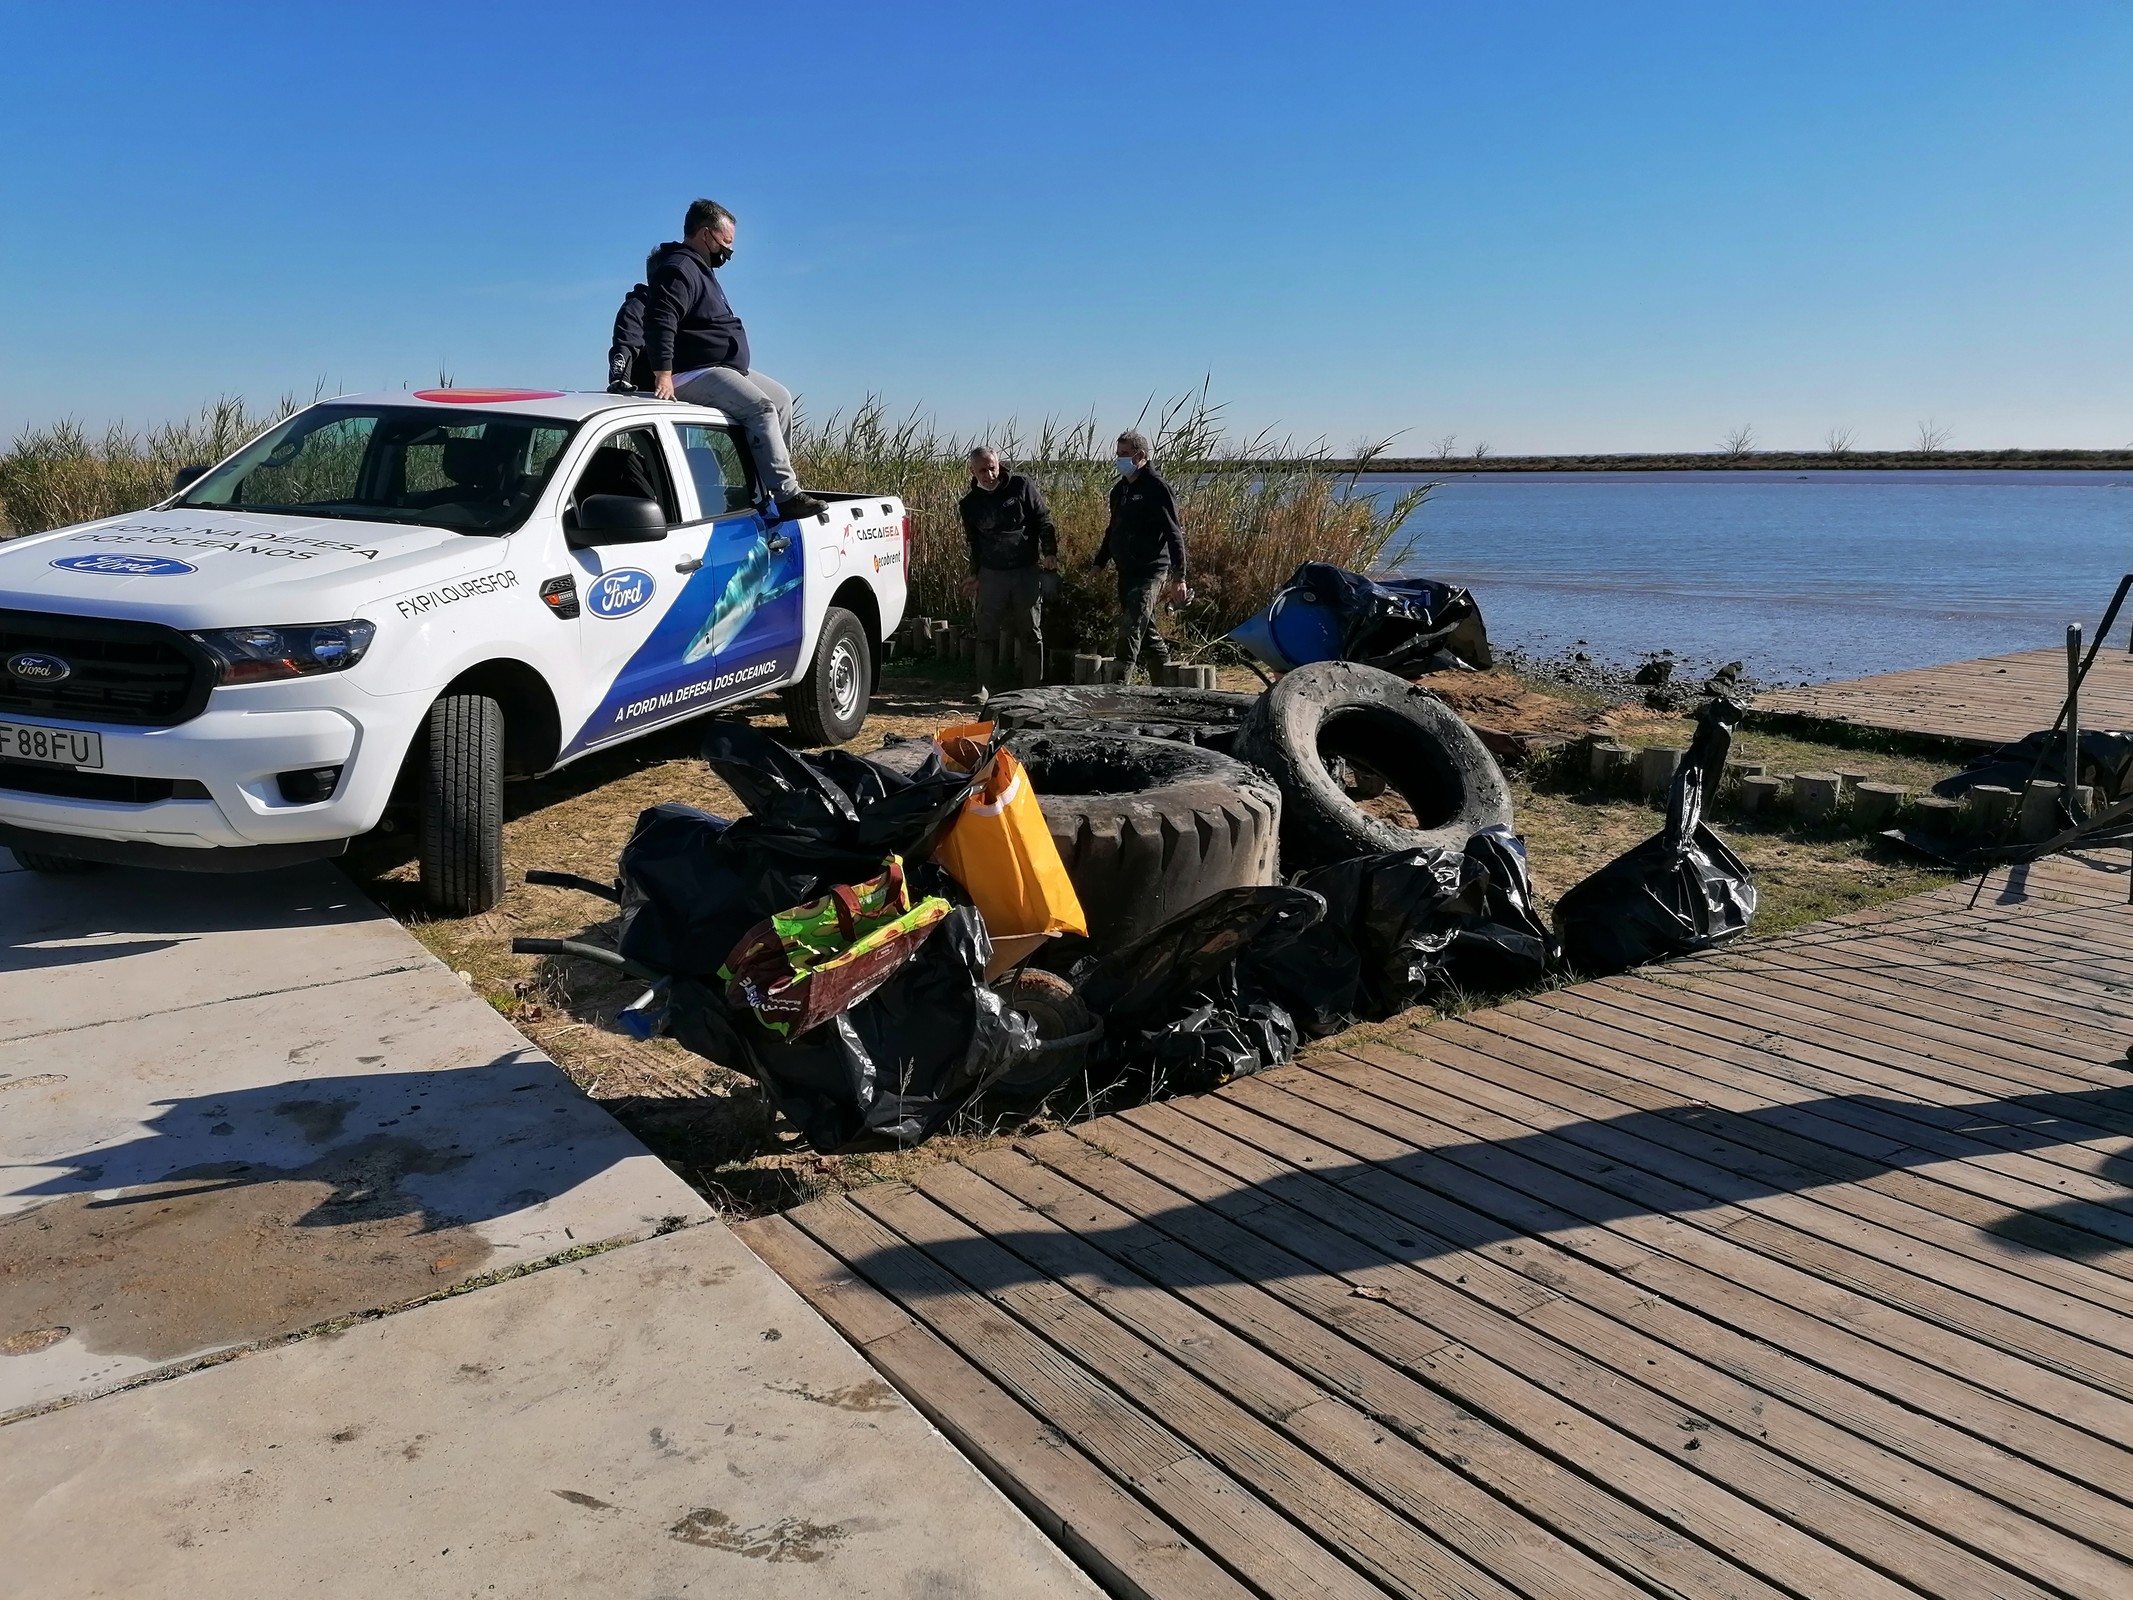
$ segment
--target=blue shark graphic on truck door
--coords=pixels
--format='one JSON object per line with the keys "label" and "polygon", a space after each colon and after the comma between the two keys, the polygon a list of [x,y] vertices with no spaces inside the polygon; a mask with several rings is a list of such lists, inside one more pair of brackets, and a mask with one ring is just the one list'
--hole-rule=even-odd
{"label": "blue shark graphic on truck door", "polygon": [[[805,541],[748,513],[714,523],[702,567],[691,573],[639,648],[628,658],[564,753],[571,755],[639,729],[739,699],[790,679],[797,669],[804,618]],[[603,626],[594,614],[579,623],[587,629]]]}

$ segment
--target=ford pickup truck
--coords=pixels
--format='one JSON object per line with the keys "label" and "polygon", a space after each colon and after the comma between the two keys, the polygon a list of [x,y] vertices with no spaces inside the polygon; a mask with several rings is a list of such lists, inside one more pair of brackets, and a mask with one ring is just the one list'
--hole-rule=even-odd
{"label": "ford pickup truck", "polygon": [[98,863],[235,871],[333,855],[380,826],[415,829],[425,903],[440,915],[486,910],[503,892],[503,785],[720,706],[779,689],[792,731],[806,744],[842,743],[863,725],[885,638],[902,618],[910,528],[894,496],[817,493],[826,510],[781,522],[736,428],[714,410],[641,396],[456,388],[332,399],[293,414],[217,465],[179,472],[172,497],[150,509],[0,542],[0,841],[36,872],[82,871]]}

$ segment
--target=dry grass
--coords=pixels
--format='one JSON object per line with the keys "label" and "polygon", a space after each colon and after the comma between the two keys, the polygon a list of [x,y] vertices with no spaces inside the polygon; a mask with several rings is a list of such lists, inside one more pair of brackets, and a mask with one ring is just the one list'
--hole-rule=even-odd
{"label": "dry grass", "polygon": [[[1369,470],[1381,446],[1363,447],[1353,459],[1336,465],[1323,446],[1266,438],[1232,439],[1221,430],[1221,410],[1203,391],[1173,400],[1153,418],[1134,419],[1151,437],[1156,465],[1178,496],[1195,599],[1170,626],[1189,653],[1255,613],[1304,560],[1325,560],[1362,572],[1397,563],[1399,530],[1429,491],[1422,487],[1389,505],[1353,492],[1356,472]],[[1046,644],[1055,649],[1110,638],[1116,627],[1116,577],[1089,569],[1107,522],[1114,432],[1101,430],[1092,419],[1068,426],[1048,422],[1029,435],[1013,422],[965,438],[938,432],[915,414],[892,424],[882,403],[871,400],[853,413],[795,427],[794,454],[803,482],[830,488],[862,488],[900,494],[912,512],[912,613],[967,620],[971,603],[962,590],[968,560],[957,504],[968,486],[967,450],[988,443],[1042,488],[1059,529],[1064,593],[1047,611]]]}

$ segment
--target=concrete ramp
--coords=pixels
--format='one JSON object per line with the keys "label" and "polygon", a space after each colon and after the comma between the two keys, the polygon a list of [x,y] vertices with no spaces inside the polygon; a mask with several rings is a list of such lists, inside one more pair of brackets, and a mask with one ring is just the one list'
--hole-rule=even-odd
{"label": "concrete ramp", "polygon": [[0,1187],[0,1417],[101,1392],[164,1368],[425,1297],[473,1279],[708,1217],[704,1202],[401,929],[326,865],[255,877],[126,872],[43,878],[0,862]]}

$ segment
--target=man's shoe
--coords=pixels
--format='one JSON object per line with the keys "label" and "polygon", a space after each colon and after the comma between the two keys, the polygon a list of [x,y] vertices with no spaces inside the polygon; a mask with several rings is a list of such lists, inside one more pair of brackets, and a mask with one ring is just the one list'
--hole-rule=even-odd
{"label": "man's shoe", "polygon": [[787,496],[780,496],[776,501],[776,519],[781,522],[802,520],[822,514],[828,509],[829,504],[803,492]]}

